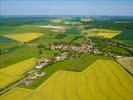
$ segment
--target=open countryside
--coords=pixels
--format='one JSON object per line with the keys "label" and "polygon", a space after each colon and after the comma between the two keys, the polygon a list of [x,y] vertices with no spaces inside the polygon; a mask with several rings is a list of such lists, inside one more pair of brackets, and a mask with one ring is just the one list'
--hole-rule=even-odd
{"label": "open countryside", "polygon": [[5,0],[0,0],[1,8],[0,13],[0,100],[132,100],[133,96],[133,17],[132,10],[133,1],[129,0],[121,0],[117,1],[113,0],[66,0],[21,0],[11,0],[13,1]]}
{"label": "open countryside", "polygon": [[[117,31],[103,28],[101,29],[91,28],[93,29],[86,29],[88,27],[92,27],[85,22],[75,18],[69,19],[64,19],[63,23],[54,23],[50,20],[55,18],[49,18],[49,22],[45,25],[41,24],[40,26],[38,22],[35,23],[36,25],[21,26],[15,30],[16,26],[7,26],[14,28],[13,31],[16,33],[8,33],[10,32],[3,29],[4,33],[1,34],[2,40],[0,44],[1,49],[0,74],[1,74],[0,78],[3,82],[0,84],[1,90],[1,100],[8,100],[18,94],[17,100],[26,100],[24,99],[38,100],[38,99],[42,100],[46,99],[53,100],[53,99],[58,100],[66,99],[71,100],[71,98],[75,100],[79,100],[81,99],[86,100],[91,99],[89,100],[97,99],[106,100],[110,99],[112,100],[116,99],[119,100],[124,99],[129,100],[133,97],[133,93],[132,88],[133,88],[132,81],[133,83],[132,74],[132,58],[132,46],[130,43],[126,45],[124,40],[114,39],[115,35],[123,34],[121,29],[116,29],[120,31]],[[99,35],[90,36],[86,35],[86,30],[87,30],[88,34],[100,34],[100,38]],[[66,20],[70,23],[65,23]],[[28,31],[32,28],[31,32]],[[91,24],[90,20],[88,24]],[[91,33],[92,31],[97,33]],[[114,27],[113,25],[109,27]],[[122,64],[125,62],[127,64]],[[93,21],[95,21],[95,17]],[[131,40],[128,41],[132,42]],[[34,17],[33,20],[34,23]],[[74,21],[77,20],[77,22]]]}
{"label": "open countryside", "polygon": [[[79,100],[81,99],[86,100],[90,99],[92,100],[99,99],[106,100],[110,98],[110,99],[114,100],[118,100],[125,99],[129,100],[133,97],[132,95],[133,91],[132,81],[133,83],[133,78],[125,71],[124,70],[120,65],[115,62],[111,60],[97,60],[96,62],[87,68],[82,72],[62,71],[60,70],[58,71],[53,75],[45,82],[37,88],[34,90],[27,89],[17,88],[8,93],[4,95],[2,100],[7,100],[12,97],[16,95],[19,95],[20,99],[19,97],[18,100],[23,100],[32,98],[36,100],[37,99],[43,100],[42,97],[49,100],[69,100],[77,98],[75,99]],[[123,80],[121,77],[125,78],[124,79],[124,82]],[[66,88],[69,87],[71,88]]]}

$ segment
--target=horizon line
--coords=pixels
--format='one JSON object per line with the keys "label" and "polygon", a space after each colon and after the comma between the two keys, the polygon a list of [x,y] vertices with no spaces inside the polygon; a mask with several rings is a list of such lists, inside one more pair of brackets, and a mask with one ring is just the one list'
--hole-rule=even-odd
{"label": "horizon line", "polygon": [[27,14],[23,15],[16,15],[10,14],[12,15],[8,14],[10,15],[0,15],[1,16],[89,16],[87,17],[96,16],[116,16],[120,17],[118,16],[127,17],[133,17],[133,15],[77,15],[65,14],[67,15],[62,14],[48,15],[49,14],[43,15],[39,14],[41,15],[33,15],[35,14],[31,15],[25,15]]}

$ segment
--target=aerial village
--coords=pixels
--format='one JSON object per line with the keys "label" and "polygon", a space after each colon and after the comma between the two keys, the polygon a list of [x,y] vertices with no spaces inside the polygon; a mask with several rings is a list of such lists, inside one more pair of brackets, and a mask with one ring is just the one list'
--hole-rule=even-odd
{"label": "aerial village", "polygon": [[31,84],[33,84],[31,83],[35,81],[34,80],[45,75],[48,72],[43,73],[45,72],[41,72],[41,69],[45,67],[49,67],[47,66],[56,62],[62,61],[66,59],[69,59],[72,55],[71,56],[69,51],[71,50],[74,51],[80,55],[82,53],[92,53],[96,55],[103,55],[115,58],[116,59],[118,59],[122,57],[122,56],[117,55],[110,52],[105,53],[100,51],[99,51],[98,47],[94,47],[93,45],[83,44],[79,46],[80,45],[76,46],[78,45],[70,45],[58,44],[56,45],[51,45],[50,48],[46,48],[45,46],[41,46],[41,48],[52,50],[61,50],[62,52],[61,54],[56,56],[56,57],[43,58],[39,58],[36,63],[36,66],[28,72],[28,77],[22,81],[22,84],[27,86]]}

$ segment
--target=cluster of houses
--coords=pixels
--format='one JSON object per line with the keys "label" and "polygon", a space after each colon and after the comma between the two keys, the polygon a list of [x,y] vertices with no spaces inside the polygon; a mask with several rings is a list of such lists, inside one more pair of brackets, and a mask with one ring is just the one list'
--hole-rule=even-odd
{"label": "cluster of houses", "polygon": [[54,45],[50,46],[50,49],[53,50],[63,50],[63,54],[62,52],[59,56],[48,58],[42,58],[37,61],[36,65],[35,69],[36,67],[36,69],[29,72],[29,75],[23,82],[24,85],[28,85],[32,83],[35,79],[44,75],[46,74],[43,72],[38,72],[38,69],[40,69],[47,66],[48,65],[58,61],[62,61],[68,58],[69,53],[68,50],[73,50],[79,53],[87,53],[91,52],[95,54],[101,54],[107,56],[113,57],[117,59],[122,57],[117,55],[116,55],[110,52],[100,52],[98,48],[99,47],[94,47],[91,45],[85,44],[79,45],[81,46],[73,45],[68,45],[60,44],[62,45],[57,44],[59,45]]}
{"label": "cluster of houses", "polygon": [[38,69],[40,69],[44,67],[47,67],[45,66],[54,62],[65,60],[68,56],[68,53],[66,52],[62,53],[61,55],[54,58],[44,58],[40,59],[37,61],[35,69],[28,72],[29,75],[28,76],[22,83],[25,85],[30,85],[33,81],[39,77],[41,77],[47,73],[41,72],[39,72]]}
{"label": "cluster of houses", "polygon": [[53,45],[51,46],[51,50],[57,50],[55,49],[62,50],[66,51],[70,49],[75,51],[79,53],[87,53],[91,52],[95,54],[98,54],[103,53],[99,51],[98,48],[93,47],[92,45],[83,44],[79,46],[69,45]]}
{"label": "cluster of houses", "polygon": [[53,50],[58,50],[56,49],[61,50],[62,50],[66,51],[70,49],[75,51],[79,53],[89,53],[90,52],[94,54],[102,54],[103,55],[112,57],[117,59],[120,58],[121,58],[121,56],[114,54],[110,52],[103,52],[99,51],[98,47],[95,47],[91,45],[83,44],[79,46],[69,45],[52,45],[51,48]]}
{"label": "cluster of houses", "polygon": [[[105,52],[107,53],[100,52],[98,48],[94,47],[96,48],[92,47],[94,46],[88,45],[82,44],[84,45],[79,46],[75,46],[71,45],[73,46],[63,45],[51,46],[52,51],[53,50],[58,50],[56,49],[61,50],[59,49],[66,51],[60,54],[62,55],[60,55],[55,57],[47,58],[42,58],[37,61],[36,66],[35,68],[38,69],[42,69],[40,68],[47,67],[45,66],[51,64],[55,62],[64,60],[68,58],[68,52],[65,52],[69,49],[71,49],[75,51],[80,53],[85,52],[83,53],[93,52],[95,54],[105,54],[103,55],[108,56],[116,58],[117,59],[122,57],[117,55],[116,55],[110,52]],[[28,85],[32,83],[35,79],[44,75],[46,73],[40,72],[37,71],[37,70],[33,70],[29,72],[29,75],[27,79],[23,81],[23,84]]]}
{"label": "cluster of houses", "polygon": [[24,79],[22,83],[27,86],[28,85],[30,85],[33,81],[39,77],[45,76],[43,75],[46,73],[42,72],[39,72],[33,71],[28,73],[30,74],[25,80]]}
{"label": "cluster of houses", "polygon": [[68,45],[52,45],[51,48],[53,50],[60,49],[65,51],[66,50],[71,49],[78,52],[88,52],[92,51],[93,47],[93,46],[85,44],[84,44],[80,46]]}
{"label": "cluster of houses", "polygon": [[60,61],[64,60],[68,58],[68,54],[69,53],[65,52],[63,53],[59,56],[55,57],[55,61]]}
{"label": "cluster of houses", "polygon": [[117,55],[110,52],[108,52],[104,54],[106,55],[104,56],[114,57],[112,58],[119,59],[123,57],[118,55]]}
{"label": "cluster of houses", "polygon": [[60,55],[53,58],[54,57],[48,58],[43,58],[39,60],[38,61],[36,65],[36,68],[39,69],[46,66],[47,65],[51,64],[55,62],[65,60],[67,57],[68,59],[68,54],[69,53],[65,52]]}
{"label": "cluster of houses", "polygon": [[53,62],[53,58],[43,58],[41,59],[40,59],[37,61],[36,68],[39,69]]}

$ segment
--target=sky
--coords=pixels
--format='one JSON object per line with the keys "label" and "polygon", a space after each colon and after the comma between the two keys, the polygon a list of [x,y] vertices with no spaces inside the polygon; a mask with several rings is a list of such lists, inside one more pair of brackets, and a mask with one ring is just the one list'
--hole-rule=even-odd
{"label": "sky", "polygon": [[133,0],[0,0],[0,15],[90,15],[88,16],[95,15],[109,15],[114,16],[112,15],[121,16],[133,16]]}

